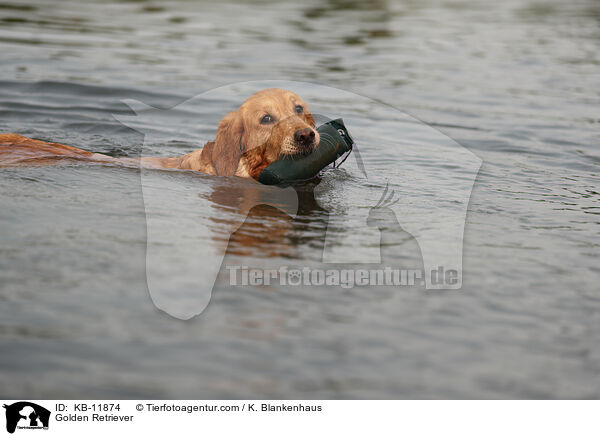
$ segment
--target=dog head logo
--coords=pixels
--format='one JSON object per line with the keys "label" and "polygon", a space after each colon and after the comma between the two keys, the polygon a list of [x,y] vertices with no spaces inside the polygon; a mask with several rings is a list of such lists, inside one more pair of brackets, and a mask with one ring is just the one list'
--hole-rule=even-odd
{"label": "dog head logo", "polygon": [[[224,110],[215,111],[215,102],[225,102],[233,110],[241,95],[249,96],[259,90],[273,88],[288,89],[314,104],[311,114],[317,125],[331,119],[342,118],[356,141],[353,151],[340,170],[326,172],[314,189],[314,204],[328,215],[324,239],[322,261],[324,265],[337,264],[339,268],[354,268],[361,264],[398,263],[410,258],[415,268],[423,270],[425,289],[460,289],[462,285],[463,238],[470,195],[482,161],[470,151],[434,128],[390,106],[350,92],[310,83],[281,81],[259,81],[233,84],[207,91],[168,109],[157,109],[133,100],[124,100],[136,115],[115,114],[116,119],[144,135],[141,157],[155,157],[172,138],[173,130],[161,127],[175,118],[183,130],[176,139],[191,144],[202,143],[216,137],[206,134],[206,126],[216,126]],[[279,209],[293,219],[297,216],[300,204],[297,191],[291,187],[262,185],[254,180],[239,178],[215,178],[211,176],[181,177],[174,173],[141,168],[141,179],[147,230],[146,271],[148,289],[155,306],[178,319],[189,319],[203,312],[208,305],[232,236],[245,223],[249,213],[254,206],[267,205]],[[278,232],[264,233],[264,239],[270,239]],[[257,240],[250,248],[256,247],[263,241]],[[252,256],[239,251],[236,256]]]}
{"label": "dog head logo", "polygon": [[6,405],[2,406],[6,409],[6,428],[9,433],[14,433],[17,428],[22,429],[48,429],[50,416],[51,412],[45,408],[34,403],[28,402],[18,402],[11,405]]}

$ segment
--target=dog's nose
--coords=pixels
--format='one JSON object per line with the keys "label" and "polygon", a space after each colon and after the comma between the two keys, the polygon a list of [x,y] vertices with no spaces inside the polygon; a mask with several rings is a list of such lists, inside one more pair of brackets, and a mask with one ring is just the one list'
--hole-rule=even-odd
{"label": "dog's nose", "polygon": [[303,128],[305,129],[297,130],[294,134],[294,139],[297,143],[306,145],[310,144],[314,141],[315,135],[315,133],[313,129],[309,128]]}

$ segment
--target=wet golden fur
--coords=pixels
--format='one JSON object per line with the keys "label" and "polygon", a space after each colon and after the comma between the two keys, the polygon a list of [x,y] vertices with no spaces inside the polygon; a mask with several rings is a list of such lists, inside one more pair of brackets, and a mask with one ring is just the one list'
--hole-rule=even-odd
{"label": "wet golden fur", "polygon": [[[219,123],[215,140],[206,143],[204,148],[179,157],[151,158],[142,158],[140,162],[131,158],[115,158],[56,143],[49,143],[28,138],[15,134],[0,134],[0,166],[16,166],[51,163],[59,159],[83,159],[99,163],[113,163],[129,165],[140,165],[150,168],[168,168],[194,170],[213,175],[249,177],[257,178],[262,169],[282,156],[309,152],[319,145],[319,136],[314,127],[314,120],[305,102],[293,92],[280,89],[268,89],[258,92],[247,99],[237,110],[226,115]],[[295,138],[295,133],[309,128],[314,136],[313,142],[299,143]],[[272,122],[261,122],[266,115],[270,115]],[[303,109],[298,114],[298,107]]]}

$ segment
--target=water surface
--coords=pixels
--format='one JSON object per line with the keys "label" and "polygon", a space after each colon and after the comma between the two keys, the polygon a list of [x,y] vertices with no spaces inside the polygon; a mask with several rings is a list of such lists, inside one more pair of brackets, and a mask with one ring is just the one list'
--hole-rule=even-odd
{"label": "water surface", "polygon": [[[91,166],[80,163],[0,170],[0,394],[17,398],[594,398],[600,397],[599,191],[599,7],[595,1],[419,2],[354,1],[264,2],[119,1],[98,3],[75,1],[29,1],[0,3],[0,129],[118,156],[138,157],[147,146],[156,154],[182,154],[213,138],[217,121],[246,98],[250,85],[238,85],[211,102],[177,111],[155,128],[156,140],[146,144],[140,133],[119,123],[113,115],[132,115],[125,98],[167,109],[216,87],[255,80],[281,80],[313,83],[348,91],[377,103],[344,105],[316,94],[306,97],[323,116],[344,115],[357,135],[361,154],[369,170],[368,182],[352,164],[326,174],[317,188],[317,199],[306,186],[299,194],[300,211],[292,218],[273,208],[257,206],[229,245],[226,261],[254,266],[321,265],[326,230],[341,239],[364,227],[359,207],[367,197],[375,205],[387,183],[421,209],[420,222],[428,222],[434,210],[426,195],[429,184],[452,181],[442,172],[417,183],[410,175],[418,160],[393,139],[408,130],[395,127],[391,113],[404,112],[459,143],[483,161],[470,200],[464,237],[463,287],[454,291],[427,291],[422,288],[229,287],[223,270],[207,311],[190,321],[179,321],[158,310],[149,297],[146,275],[146,219],[140,171],[128,168]],[[152,177],[175,177],[181,186],[203,186],[217,240],[225,237],[229,182],[206,176],[158,175]],[[391,244],[381,249],[382,262],[419,266],[418,245],[397,226]],[[358,236],[354,252],[371,253],[370,238]],[[412,147],[430,145],[424,137],[405,139]]]}

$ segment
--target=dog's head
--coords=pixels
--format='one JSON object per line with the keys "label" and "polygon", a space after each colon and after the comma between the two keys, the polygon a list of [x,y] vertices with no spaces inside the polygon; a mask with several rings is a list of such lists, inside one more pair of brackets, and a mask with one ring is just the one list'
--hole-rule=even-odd
{"label": "dog's head", "polygon": [[247,152],[253,151],[253,162],[261,167],[268,165],[284,155],[308,154],[318,146],[320,138],[314,127],[314,120],[306,103],[297,95],[290,91],[279,89],[267,89],[256,93],[247,99],[237,111],[230,113],[222,119],[219,125],[212,155],[212,159],[218,175],[233,175],[243,154]]}

